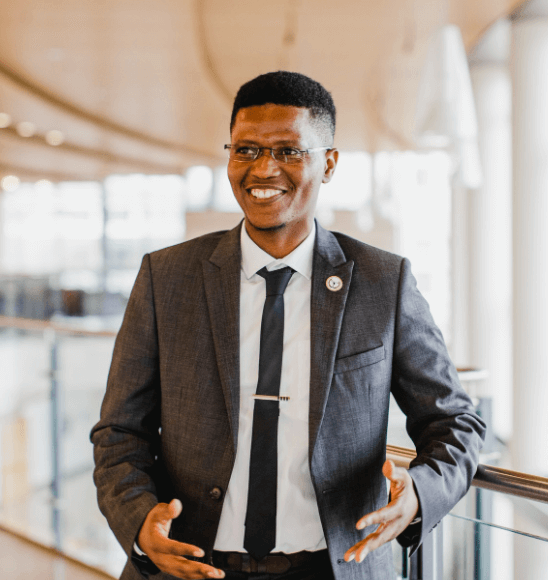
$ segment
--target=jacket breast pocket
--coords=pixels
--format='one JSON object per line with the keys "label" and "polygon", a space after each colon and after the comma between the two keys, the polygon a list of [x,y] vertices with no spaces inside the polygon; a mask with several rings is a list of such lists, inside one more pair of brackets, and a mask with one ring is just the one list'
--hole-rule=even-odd
{"label": "jacket breast pocket", "polygon": [[335,360],[334,370],[334,374],[355,370],[378,362],[384,360],[385,356],[385,352],[384,345],[382,345],[373,349],[360,353]]}

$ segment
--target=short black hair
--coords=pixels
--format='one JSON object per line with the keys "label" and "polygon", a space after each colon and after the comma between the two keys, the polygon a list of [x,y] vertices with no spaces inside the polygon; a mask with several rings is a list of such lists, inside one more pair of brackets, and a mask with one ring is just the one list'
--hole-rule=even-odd
{"label": "short black hair", "polygon": [[311,116],[326,134],[326,138],[332,142],[334,136],[336,123],[336,109],[331,94],[318,82],[300,73],[285,71],[277,71],[260,75],[249,81],[240,87],[234,101],[231,118],[230,128],[231,132],[239,109],[269,104],[308,108]]}

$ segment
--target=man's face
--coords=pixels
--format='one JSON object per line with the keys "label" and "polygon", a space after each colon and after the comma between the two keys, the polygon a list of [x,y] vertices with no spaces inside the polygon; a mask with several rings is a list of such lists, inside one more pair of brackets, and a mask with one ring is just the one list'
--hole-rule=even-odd
{"label": "man's face", "polygon": [[[320,185],[330,180],[337,162],[337,150],[311,152],[299,163],[291,164],[275,161],[267,150],[257,160],[249,162],[229,161],[228,175],[234,194],[246,217],[248,228],[265,231],[279,230],[289,228],[290,233],[300,238],[311,230]],[[231,136],[232,147],[250,146],[275,148],[290,147],[302,150],[329,145],[311,119],[309,110],[305,108],[269,104],[241,109],[236,116]]]}

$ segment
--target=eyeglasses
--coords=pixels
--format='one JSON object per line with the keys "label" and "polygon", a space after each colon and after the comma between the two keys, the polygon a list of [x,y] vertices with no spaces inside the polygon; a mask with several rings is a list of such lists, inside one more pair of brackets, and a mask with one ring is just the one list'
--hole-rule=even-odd
{"label": "eyeglasses", "polygon": [[292,147],[287,147],[271,148],[265,147],[243,146],[235,147],[229,144],[224,146],[224,150],[229,150],[229,158],[231,161],[246,162],[251,162],[259,158],[265,150],[269,150],[270,154],[276,161],[289,164],[296,164],[302,162],[305,156],[309,153],[324,150],[330,150],[330,147],[319,147],[302,150]]}

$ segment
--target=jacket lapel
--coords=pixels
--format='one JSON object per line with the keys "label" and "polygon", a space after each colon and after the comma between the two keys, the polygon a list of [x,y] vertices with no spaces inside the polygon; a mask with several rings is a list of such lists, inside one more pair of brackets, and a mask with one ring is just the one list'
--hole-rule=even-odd
{"label": "jacket lapel", "polygon": [[[317,232],[313,263],[311,299],[311,361],[310,384],[309,429],[309,460],[312,460],[314,448],[323,417],[331,383],[343,316],[352,275],[353,261],[348,262],[335,236],[317,224]],[[332,291],[327,288],[326,281],[330,276],[337,276],[343,282],[340,290]]]}
{"label": "jacket lapel", "polygon": [[236,453],[239,419],[240,375],[239,348],[239,317],[241,256],[240,239],[240,225],[225,234],[208,260],[203,260],[204,282],[217,364],[226,405],[234,444],[234,450]]}

